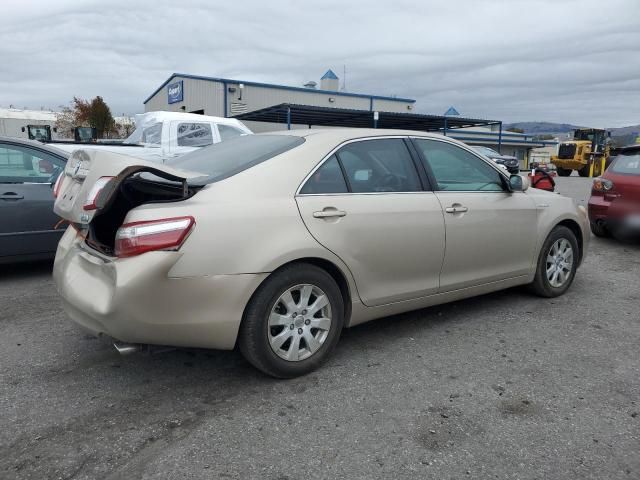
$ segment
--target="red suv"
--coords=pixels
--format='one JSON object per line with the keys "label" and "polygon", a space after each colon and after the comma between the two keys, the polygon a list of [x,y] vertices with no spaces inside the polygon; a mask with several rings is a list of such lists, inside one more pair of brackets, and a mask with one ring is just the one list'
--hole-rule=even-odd
{"label": "red suv", "polygon": [[622,149],[612,162],[603,175],[594,179],[590,198],[588,204],[588,209],[591,229],[595,236],[607,236],[611,234],[618,237],[640,236],[640,145],[634,145]]}

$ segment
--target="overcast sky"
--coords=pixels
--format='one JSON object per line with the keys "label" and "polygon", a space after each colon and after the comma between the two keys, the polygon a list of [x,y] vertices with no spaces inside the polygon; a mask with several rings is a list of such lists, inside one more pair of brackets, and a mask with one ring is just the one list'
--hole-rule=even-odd
{"label": "overcast sky", "polygon": [[344,64],[347,70],[346,83],[347,91],[415,98],[417,112],[441,114],[452,104],[462,115],[511,121],[539,120],[611,127],[640,123],[640,0],[548,0],[350,1],[346,0],[164,1],[0,0],[0,106],[57,107],[70,101],[74,95],[85,98],[103,95],[115,115],[143,112],[143,102],[173,71],[299,86],[309,80],[317,80],[330,67],[341,77]]}

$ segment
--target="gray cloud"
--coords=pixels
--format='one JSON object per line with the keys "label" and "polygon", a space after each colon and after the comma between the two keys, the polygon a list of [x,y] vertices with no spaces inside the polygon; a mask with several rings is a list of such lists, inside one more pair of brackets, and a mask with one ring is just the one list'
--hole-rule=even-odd
{"label": "gray cloud", "polygon": [[348,91],[416,98],[418,112],[442,113],[452,104],[464,115],[512,121],[529,120],[558,121],[597,126],[617,126],[640,123],[640,3],[636,0],[570,0],[400,1],[386,2],[326,0],[312,3],[291,0],[222,2],[218,1],[121,1],[101,2],[4,0],[0,36],[0,106],[57,107],[75,97],[103,96],[116,114],[142,112],[142,101],[173,72],[180,72],[297,85],[319,78],[329,66],[340,75],[346,64]]}

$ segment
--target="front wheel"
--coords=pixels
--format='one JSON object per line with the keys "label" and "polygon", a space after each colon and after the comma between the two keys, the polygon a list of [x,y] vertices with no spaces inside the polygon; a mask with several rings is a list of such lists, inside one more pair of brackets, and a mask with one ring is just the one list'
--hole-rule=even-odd
{"label": "front wheel", "polygon": [[240,329],[238,341],[240,350],[245,358],[256,368],[269,375],[279,378],[291,378],[309,373],[319,367],[328,357],[338,342],[344,320],[344,305],[340,290],[333,278],[324,270],[309,264],[294,264],[275,272],[261,285],[248,304]]}
{"label": "front wheel", "polygon": [[533,290],[537,295],[550,298],[559,296],[565,293],[572,283],[575,275],[579,258],[579,247],[575,234],[568,228],[564,226],[557,226],[551,232],[545,241],[540,252],[535,276],[531,286]]}
{"label": "front wheel", "polygon": [[557,174],[562,177],[567,177],[571,175],[572,171],[571,169],[567,169],[559,167],[557,167]]}
{"label": "front wheel", "polygon": [[578,173],[580,177],[589,177],[590,169],[590,167],[588,163],[587,165],[578,170]]}

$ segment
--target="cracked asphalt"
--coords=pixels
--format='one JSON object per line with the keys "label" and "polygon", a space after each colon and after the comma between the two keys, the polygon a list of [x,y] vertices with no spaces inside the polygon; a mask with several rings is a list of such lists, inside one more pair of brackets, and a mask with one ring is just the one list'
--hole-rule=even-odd
{"label": "cracked asphalt", "polygon": [[[81,333],[64,315],[50,276],[51,263],[3,266],[0,275],[0,479],[300,479],[509,478],[518,479],[640,479],[640,247],[594,238],[587,258],[567,295],[550,300],[535,297],[519,288],[379,320],[345,331],[335,354],[322,369],[302,378],[280,382],[264,376],[250,367],[237,352],[178,350],[150,355],[119,356],[111,346]],[[583,203],[588,199],[590,180],[576,177],[558,179],[559,190]]]}

